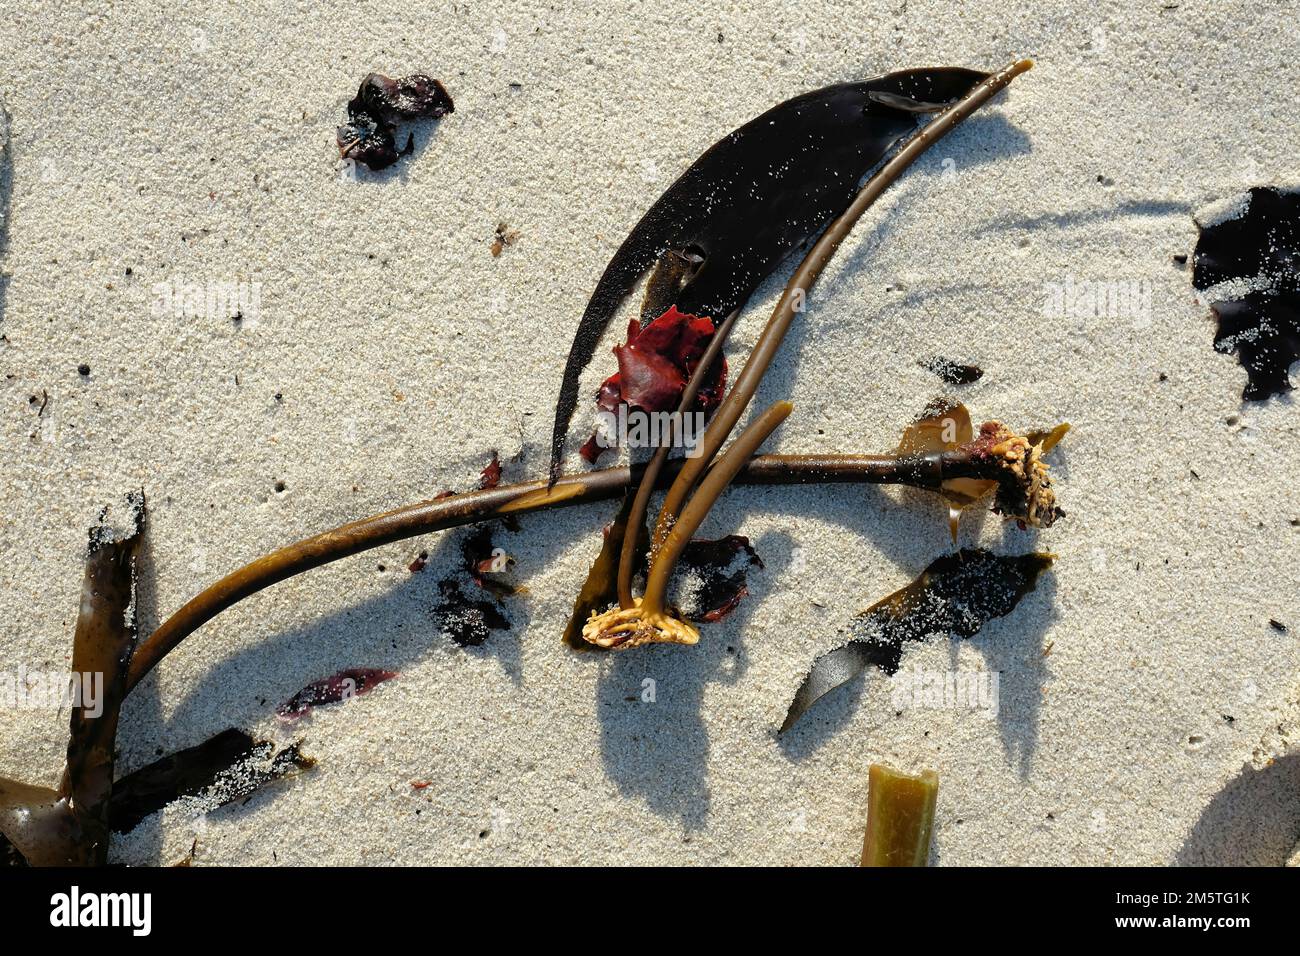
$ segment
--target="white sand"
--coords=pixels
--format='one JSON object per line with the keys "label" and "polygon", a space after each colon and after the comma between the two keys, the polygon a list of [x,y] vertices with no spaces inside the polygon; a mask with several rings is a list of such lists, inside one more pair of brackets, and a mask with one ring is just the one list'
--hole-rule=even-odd
{"label": "white sand", "polygon": [[[1055,466],[1066,519],[1038,537],[988,519],[967,519],[962,543],[1058,552],[1057,570],[1019,609],[967,642],[940,640],[908,650],[905,667],[1001,671],[998,719],[948,709],[895,712],[880,674],[821,704],[783,744],[772,736],[802,676],[857,610],[902,585],[949,546],[938,504],[918,494],[842,487],[735,491],[709,519],[706,534],[746,533],[766,561],[741,608],[694,647],[575,657],[558,638],[610,510],[594,506],[526,519],[519,534],[500,533],[531,593],[508,606],[514,629],[466,652],[436,634],[427,612],[458,551],[456,534],[403,542],[295,579],[242,604],[199,631],[128,702],[119,738],[123,771],[233,725],[279,734],[273,706],[312,679],[355,665],[403,672],[370,695],[302,722],[317,770],[206,818],[171,809],[115,843],[118,863],[174,863],[199,835],[196,863],[854,863],[859,851],[870,762],[940,773],[936,858],[943,863],[1283,862],[1300,833],[1295,743],[1300,669],[1295,400],[1242,406],[1243,369],[1211,348],[1213,325],[1172,256],[1194,249],[1193,212],[1252,184],[1298,180],[1296,4],[1116,2],[1078,4],[802,3],[603,4],[599,13],[534,3],[502,6],[355,4],[349,13],[288,4],[120,4],[100,15],[12,0],[0,12],[0,90],[11,114],[12,193],[0,299],[0,639],[5,667],[67,667],[86,529],[101,503],[143,484],[152,506],[142,608],[147,629],[215,577],[274,547],[338,523],[470,484],[491,448],[527,455],[505,478],[539,477],[563,358],[587,296],[617,244],[661,190],[716,138],[794,92],[907,66],[947,63],[993,68],[1026,54],[1039,65],[916,166],[859,225],[793,333],[760,398],[791,397],[797,409],[770,447],[786,451],[883,451],[942,384],[914,361],[935,353],[984,366],[984,381],[957,391],[976,415],[1023,427],[1073,422]],[[426,71],[445,80],[458,109],[393,172],[341,181],[333,132],[361,75]],[[52,784],[61,770],[67,714],[0,710],[0,774]],[[1045,282],[1150,282],[1150,320],[1044,317]],[[261,282],[259,320],[156,314],[154,285],[176,279]],[[742,357],[771,308],[784,273],[755,296],[728,351]],[[488,249],[500,220],[521,234],[498,259]],[[587,376],[591,389],[613,366],[605,351]],[[422,575],[405,569],[421,548],[433,555]]]}

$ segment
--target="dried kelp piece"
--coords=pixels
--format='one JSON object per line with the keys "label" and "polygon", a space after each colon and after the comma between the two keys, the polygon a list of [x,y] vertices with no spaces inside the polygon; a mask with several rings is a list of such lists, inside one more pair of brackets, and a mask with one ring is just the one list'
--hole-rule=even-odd
{"label": "dried kelp piece", "polygon": [[406,146],[399,152],[396,147],[394,123],[400,120],[439,118],[454,111],[454,104],[440,82],[422,74],[415,74],[395,80],[377,72],[364,77],[357,94],[348,104],[348,122],[338,128],[336,139],[342,157],[351,158],[375,170],[386,168],[414,150],[413,134],[408,136]]}
{"label": "dried kelp piece", "polygon": [[454,103],[441,82],[424,74],[414,74],[394,79],[379,73],[370,73],[362,80],[357,96],[348,104],[349,116],[363,112],[390,122],[426,118],[438,118],[454,112]]}
{"label": "dried kelp piece", "polygon": [[1275,187],[1254,187],[1237,200],[1224,218],[1203,225],[1195,251],[1193,285],[1205,294],[1218,323],[1214,344],[1216,351],[1236,354],[1248,376],[1242,399],[1260,401],[1293,389],[1288,370],[1300,357],[1300,192],[1283,190]]}
{"label": "dried kelp piece", "polygon": [[249,756],[219,776],[215,784],[201,795],[203,808],[209,811],[255,793],[268,783],[314,768],[317,760],[301,752],[304,741],[298,740],[277,751],[273,743],[265,740],[256,744]]}
{"label": "dried kelp piece", "polygon": [[756,287],[793,250],[809,240],[850,205],[860,180],[899,140],[915,129],[918,114],[938,110],[971,91],[987,74],[958,67],[901,71],[859,83],[841,84],[802,94],[777,106],[724,137],[701,156],[650,208],[619,248],[604,271],[580,321],[564,370],[552,436],[550,476],[557,477],[568,427],[577,404],[579,379],[619,306],[648,269],[672,250],[692,267],[668,283],[674,298],[658,293],[653,306],[673,304],[683,312],[719,321],[745,302]]}
{"label": "dried kelp piece", "polygon": [[279,717],[293,720],[306,715],[316,706],[343,702],[366,693],[380,684],[399,676],[397,672],[371,668],[349,668],[310,683],[278,706],[276,712]]}
{"label": "dried kelp piece", "polygon": [[484,643],[494,630],[509,630],[509,621],[493,602],[468,598],[454,579],[444,579],[438,583],[442,601],[433,608],[431,613],[435,623],[443,633],[460,646],[478,646]]}
{"label": "dried kelp piece", "polygon": [[683,581],[687,583],[687,594],[679,601],[681,613],[688,620],[700,622],[718,622],[731,613],[748,593],[747,577],[750,567],[764,568],[764,564],[746,536],[729,535],[716,540],[694,539],[685,548],[676,570],[679,586]]}
{"label": "dried kelp piece", "polygon": [[[317,761],[302,753],[303,740],[296,741],[277,751],[274,742],[254,740],[242,731],[231,729],[218,736],[222,741],[209,752],[166,765],[141,781],[136,790],[124,791],[120,832],[126,832],[150,814],[169,804],[179,802],[196,815],[206,813],[250,796],[272,782],[312,769]],[[208,747],[209,743],[181,752],[159,763]],[[230,760],[220,764],[219,757],[227,753],[235,753]]]}
{"label": "dried kelp piece", "polygon": [[[620,508],[613,522],[603,530],[602,546],[575,601],[574,608],[563,634],[563,643],[574,650],[608,650],[582,639],[583,627],[593,613],[602,613],[617,602],[617,573],[620,556],[635,495],[635,487],[630,487],[624,496]],[[649,549],[649,531],[643,520],[638,530],[638,553],[645,556]]]}
{"label": "dried kelp piece", "polygon": [[916,580],[858,615],[852,627],[855,636],[846,644],[819,657],[798,690],[779,732],[784,733],[818,700],[874,665],[890,676],[898,670],[905,642],[924,640],[934,635],[954,633],[966,639],[974,635],[989,620],[1009,614],[1024,596],[1034,590],[1040,575],[1050,567],[1055,556],[1041,552],[1003,557],[982,549],[966,549],[934,560]]}
{"label": "dried kelp piece", "polygon": [[[917,419],[906,428],[897,450],[899,454],[908,454],[922,456],[956,449],[972,441],[974,432],[968,409],[962,404],[943,399],[936,399],[930,403]],[[956,543],[961,512],[995,489],[997,481],[959,478],[944,481],[940,488],[940,494],[948,505],[949,526],[953,541]]]}
{"label": "dried kelp piece", "polygon": [[[597,393],[597,405],[603,412],[616,413],[622,405],[641,412],[677,411],[687,385],[700,363],[716,330],[712,319],[683,313],[671,306],[643,328],[634,320],[629,323],[626,343],[613,349],[620,370],[605,380]],[[689,411],[707,412],[718,406],[725,388],[727,365],[725,358],[714,365],[701,385]],[[583,458],[593,464],[602,452],[616,446],[616,436],[606,434],[603,446],[594,434],[581,449]]]}
{"label": "dried kelp piece", "polygon": [[70,735],[64,775],[58,791],[0,778],[0,832],[28,863],[35,866],[63,865],[96,866],[106,863],[109,843],[108,815],[113,783],[116,733],[121,704],[127,689],[127,673],[137,636],[135,616],[136,563],[145,523],[145,500],[142,491],[127,495],[123,517],[106,507],[90,532],[80,609],[76,625],[71,670],[81,687],[91,680],[95,693],[75,695],[70,720]]}
{"label": "dried kelp piece", "polygon": [[252,752],[257,742],[244,731],[231,727],[200,744],[163,757],[115,781],[109,811],[109,824],[112,830],[119,833],[128,832],[153,813],[181,797],[196,795],[215,782],[219,774]]}
{"label": "dried kelp piece", "polygon": [[941,356],[932,357],[918,361],[919,365],[939,377],[946,383],[952,385],[962,385],[971,384],[981,379],[984,374],[983,369],[976,365],[959,363]]}
{"label": "dried kelp piece", "polygon": [[108,807],[113,785],[116,734],[121,704],[127,690],[127,673],[137,637],[136,608],[136,562],[144,531],[145,501],[142,490],[126,497],[125,529],[110,523],[109,508],[102,510],[99,524],[90,530],[80,612],[75,632],[71,671],[77,675],[103,674],[102,701],[97,704],[98,714],[81,705],[72,708],[68,757],[61,792],[69,796],[72,811],[83,832],[82,839],[89,841],[87,862],[98,866],[106,862],[108,849]]}

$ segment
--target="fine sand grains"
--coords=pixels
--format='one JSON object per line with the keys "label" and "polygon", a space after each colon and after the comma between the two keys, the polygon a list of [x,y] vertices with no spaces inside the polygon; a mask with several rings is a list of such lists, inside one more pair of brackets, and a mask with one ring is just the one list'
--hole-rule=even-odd
{"label": "fine sand grains", "polygon": [[[1296,403],[1241,404],[1244,370],[1212,349],[1213,322],[1190,288],[1195,212],[1252,184],[1295,181],[1300,138],[1288,94],[1300,81],[1295,5],[1035,2],[959,8],[941,3],[693,3],[664,9],[618,0],[594,10],[548,4],[314,7],[259,0],[216,14],[200,3],[122,3],[101,14],[12,0],[0,12],[0,90],[10,117],[9,171],[0,183],[0,667],[54,671],[68,664],[86,530],[101,505],[143,485],[152,505],[139,608],[148,629],[215,577],[279,545],[366,514],[471,485],[496,448],[510,481],[543,475],[554,396],[576,321],[607,259],[644,210],[699,153],[725,133],[795,92],[897,68],[941,63],[993,68],[1027,55],[1038,65],[910,170],[863,219],[818,286],[753,405],[789,398],[796,409],[769,448],[789,452],[887,452],[908,420],[941,391],[1015,428],[1074,424],[1052,461],[1065,518],[1038,536],[978,515],[963,521],[962,545],[1060,555],[1037,591],[970,641],[935,640],[906,652],[910,672],[997,671],[997,712],[893,707],[888,681],[875,674],[821,704],[784,740],[773,734],[811,661],[838,642],[853,613],[900,587],[951,546],[941,505],[922,494],[846,486],[732,489],[701,533],[747,535],[762,558],[740,608],[694,646],[576,656],[559,637],[613,505],[535,515],[495,534],[528,591],[501,606],[513,626],[471,649],[444,640],[430,618],[439,580],[460,560],[459,532],[398,543],[293,579],[231,609],[190,638],[127,702],[119,735],[121,773],[234,725],[288,742],[273,708],[307,683],[349,667],[379,667],[402,675],[348,704],[320,708],[292,728],[317,767],[208,815],[172,807],[114,842],[115,863],[175,863],[196,845],[194,865],[362,863],[665,863],[854,864],[860,851],[870,762],[939,772],[938,863],[1282,862],[1300,834],[1299,796],[1266,767],[1294,768],[1292,721],[1300,678]],[[369,71],[439,77],[457,106],[437,127],[415,125],[415,153],[382,174],[350,170],[338,162],[334,126]],[[0,709],[0,775],[53,784],[61,770],[67,713]],[[739,362],[769,314],[789,269],[758,290],[727,350]],[[935,354],[985,370],[978,383],[947,387],[917,362]],[[583,382],[588,396],[615,366],[603,347]],[[494,257],[499,223],[519,236]],[[573,451],[592,424],[580,408]]]}

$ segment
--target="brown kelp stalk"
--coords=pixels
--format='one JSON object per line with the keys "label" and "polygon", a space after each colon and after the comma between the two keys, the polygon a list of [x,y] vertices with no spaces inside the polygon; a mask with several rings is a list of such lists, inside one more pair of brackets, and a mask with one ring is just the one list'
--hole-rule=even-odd
{"label": "brown kelp stalk", "polygon": [[106,864],[109,844],[109,810],[114,774],[115,740],[121,704],[128,690],[127,666],[136,642],[135,609],[136,561],[141,543],[145,517],[143,493],[137,493],[127,498],[127,523],[125,529],[112,527],[106,507],[97,526],[91,529],[72,656],[73,704],[70,715],[70,734],[64,775],[57,791],[0,777],[0,845],[10,845],[32,866],[101,866]]}
{"label": "brown kelp stalk", "polygon": [[[667,612],[666,604],[667,588],[674,568],[684,549],[721,493],[743,467],[748,458],[789,414],[794,406],[787,402],[777,402],[751,423],[710,471],[674,528],[654,556],[644,596],[627,608],[621,607],[602,614],[594,614],[583,628],[582,635],[588,642],[607,649],[632,647],[648,643],[677,643],[690,645],[698,642],[699,633],[691,624]],[[636,537],[634,529],[627,537]]]}
{"label": "brown kelp stalk", "polygon": [[922,867],[928,861],[938,789],[938,776],[932,771],[926,770],[914,777],[884,765],[873,764],[869,771],[868,817],[861,860],[862,867]]}
{"label": "brown kelp stalk", "polygon": [[[620,607],[627,609],[635,605],[631,585],[634,568],[637,562],[637,542],[639,535],[635,529],[640,529],[645,518],[650,497],[657,484],[671,447],[667,442],[658,447],[646,466],[631,505],[626,527],[634,529],[634,533],[625,535],[620,549],[617,576],[617,585]],[[686,414],[694,403],[703,384],[710,376],[721,354],[723,346],[739,314],[739,310],[734,310],[716,329],[693,374],[683,390],[677,409],[679,416]]]}
{"label": "brown kelp stalk", "polygon": [[685,499],[742,415],[781,344],[788,329],[822,271],[865,211],[919,156],[1010,83],[1016,77],[1032,67],[1032,60],[1020,60],[989,76],[956,103],[914,134],[863,186],[848,208],[827,227],[793,274],[738,378],[717,410],[703,438],[703,453],[688,460],[665,496],[651,545],[657,549],[663,542]]}
{"label": "brown kelp stalk", "polygon": [[[551,489],[545,479],[463,493],[410,505],[343,525],[287,546],[251,562],[204,589],[173,614],[137,647],[131,662],[128,685],[133,687],[174,647],[217,614],[241,600],[297,574],[364,551],[423,534],[454,528],[499,517],[611,499],[623,494],[640,474],[626,466],[561,477]],[[841,483],[902,484],[933,490],[945,479],[960,477],[996,478],[1007,473],[1003,464],[978,454],[960,450],[925,458],[891,455],[780,455],[751,458],[735,479],[740,484],[798,484]],[[659,479],[667,483],[682,465],[681,460],[668,460]]]}
{"label": "brown kelp stalk", "polygon": [[[630,583],[636,558],[636,533],[625,535],[618,574],[620,610],[593,617],[582,633],[586,640],[603,647],[629,647],[651,642],[695,643],[699,634],[684,621],[670,621],[663,612],[661,593],[650,594],[650,582],[656,582],[656,593],[665,589],[684,541],[679,541],[676,553],[667,553],[669,538],[680,538],[673,528],[686,500],[748,406],[792,322],[822,271],[859,219],[889,185],[924,152],[1033,64],[1023,59],[986,78],[961,99],[910,138],[900,150],[867,180],[847,209],[828,226],[795,271],[742,370],[705,431],[699,455],[687,459],[665,497],[653,534],[651,575],[645,598],[639,604],[631,598]],[[710,498],[696,494],[689,509],[698,524],[723,488],[717,487]],[[639,528],[643,514],[634,502],[628,527]],[[639,491],[636,499],[644,504],[653,485]]]}

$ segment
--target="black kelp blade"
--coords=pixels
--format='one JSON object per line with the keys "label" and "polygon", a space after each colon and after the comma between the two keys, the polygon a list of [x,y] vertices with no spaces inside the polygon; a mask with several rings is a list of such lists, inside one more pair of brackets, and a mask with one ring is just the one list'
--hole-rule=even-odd
{"label": "black kelp blade", "polygon": [[1238,214],[1202,228],[1195,254],[1193,284],[1200,291],[1212,290],[1210,306],[1218,321],[1214,345],[1219,352],[1235,353],[1248,374],[1243,399],[1262,400],[1291,390],[1289,367],[1300,358],[1300,193],[1283,191],[1273,187],[1255,187],[1243,199]]}
{"label": "black kelp blade", "polygon": [[934,560],[915,581],[859,614],[853,626],[855,636],[850,642],[819,657],[798,690],[779,732],[784,734],[819,699],[874,665],[890,676],[898,671],[905,641],[922,641],[933,635],[954,633],[961,637],[972,637],[987,621],[1010,613],[1024,596],[1035,589],[1039,576],[1050,567],[1053,557],[1042,552],[1003,557],[982,549],[967,549]]}
{"label": "black kelp blade", "polygon": [[316,762],[300,753],[300,743],[294,743],[276,753],[271,742],[256,740],[242,730],[232,727],[196,746],[179,751],[155,761],[118,780],[114,786],[109,809],[109,823],[112,831],[127,833],[149,816],[182,797],[202,796],[205,810],[211,810],[249,795],[267,783],[285,776],[294,771],[310,769]]}
{"label": "black kelp blade", "polygon": [[850,204],[860,181],[900,139],[916,128],[918,114],[936,111],[967,93],[988,74],[960,68],[904,70],[859,83],[835,85],[801,95],[778,105],[725,137],[704,153],[653,205],[624,241],[604,271],[582,317],[566,363],[553,429],[550,476],[557,477],[568,427],[577,403],[579,379],[616,311],[644,273],[671,249],[691,263],[690,272],[674,283],[678,309],[719,321],[740,305],[790,252],[816,235]]}
{"label": "black kelp blade", "polygon": [[112,830],[119,833],[128,832],[150,815],[183,796],[195,795],[212,784],[220,773],[251,753],[256,743],[245,731],[230,728],[200,744],[163,757],[121,778],[114,787],[109,810],[109,824]]}

